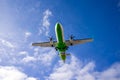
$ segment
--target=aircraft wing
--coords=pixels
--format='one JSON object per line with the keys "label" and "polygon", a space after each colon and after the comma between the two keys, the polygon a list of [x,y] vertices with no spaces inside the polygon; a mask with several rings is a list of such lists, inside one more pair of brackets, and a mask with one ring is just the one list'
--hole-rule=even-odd
{"label": "aircraft wing", "polygon": [[45,47],[54,47],[56,42],[55,40],[53,43],[47,42],[36,43],[32,43],[32,46],[36,46]]}
{"label": "aircraft wing", "polygon": [[80,44],[93,41],[93,39],[91,38],[86,38],[84,39],[78,39],[70,41],[71,40],[66,40],[65,42],[67,46],[72,46],[73,45]]}

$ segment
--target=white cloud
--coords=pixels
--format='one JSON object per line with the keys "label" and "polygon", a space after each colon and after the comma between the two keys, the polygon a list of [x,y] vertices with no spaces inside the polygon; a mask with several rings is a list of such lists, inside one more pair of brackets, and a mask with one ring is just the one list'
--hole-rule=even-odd
{"label": "white cloud", "polygon": [[43,21],[42,25],[48,29],[49,25],[50,27],[49,17],[50,15],[51,17],[52,13],[48,8],[43,14],[44,14],[43,19]]}
{"label": "white cloud", "polygon": [[120,80],[120,63],[118,64],[113,64],[113,66],[109,68],[108,69],[101,72],[98,72],[94,70],[95,65],[94,62],[89,62],[89,63],[85,65],[79,61],[76,57],[72,56],[71,60],[69,61],[72,61],[68,64],[69,63],[62,64],[64,63],[59,62],[59,64],[58,64],[54,67],[53,71],[50,75],[50,76],[45,79],[48,80]]}
{"label": "white cloud", "polygon": [[36,78],[27,76],[26,74],[20,71],[15,67],[11,66],[0,66],[0,80],[38,80]]}
{"label": "white cloud", "polygon": [[25,63],[26,65],[26,62],[29,66],[29,64],[33,66],[33,68],[36,64],[37,63],[39,62],[39,65],[43,65],[47,67],[51,65],[53,60],[55,59],[56,54],[55,49],[47,48],[42,49],[44,48],[34,48],[34,52],[33,55],[28,54],[28,52],[27,51],[23,51],[19,52],[19,54],[17,55],[19,55],[17,60],[22,60],[18,63],[22,62],[20,63]]}
{"label": "white cloud", "polygon": [[72,56],[71,55],[71,59],[69,64],[65,63],[67,64],[64,64],[60,62],[59,61],[59,65],[54,68],[53,73],[51,73],[48,79],[49,80],[85,80],[89,78],[89,80],[91,80],[93,78],[92,75],[91,76],[89,72],[94,68],[94,63],[92,62],[89,63],[83,67],[82,68],[83,64],[80,62],[79,61],[76,57]]}
{"label": "white cloud", "polygon": [[1,45],[6,46],[10,48],[14,48],[15,46],[10,42],[4,39],[1,39],[0,37],[0,44],[3,44]]}
{"label": "white cloud", "polygon": [[[33,55],[29,53],[32,53],[32,49],[30,49],[27,47],[25,46],[27,45],[24,40],[26,39],[26,40],[33,34],[27,30],[23,30],[23,27],[21,26],[24,26],[20,20],[18,20],[16,16],[20,16],[21,13],[17,14],[19,15],[13,15],[16,14],[11,7],[13,6],[10,3],[9,5],[5,4],[7,5],[3,5],[3,7],[0,7],[1,14],[0,15],[1,19],[0,17],[0,64],[7,65],[18,65],[24,70],[28,70],[26,69],[30,66],[28,65],[31,64],[37,65],[37,68],[42,64],[38,64],[38,63],[42,63],[44,65],[50,65],[53,59],[53,57],[55,54],[55,52],[50,50],[50,53],[48,52],[41,53],[41,52],[39,49],[40,53],[42,54]],[[6,73],[3,73],[2,74],[0,70],[0,75],[0,80],[23,80],[21,79],[23,78],[19,79],[17,78],[22,77],[27,76],[27,75],[23,73],[16,70],[17,69],[12,69],[8,70],[4,69],[4,71]],[[49,10],[46,10],[43,14],[42,25],[41,23],[42,27],[41,29],[43,33],[43,34],[47,35],[49,31],[50,21],[49,23],[49,18],[52,14],[53,13]],[[27,77],[26,79],[22,79],[24,80],[37,80],[31,77]],[[23,62],[29,64],[25,67],[22,65],[24,65]],[[17,74],[17,72],[20,76],[13,77],[16,76],[12,74]],[[1,71],[2,69],[3,71],[3,67],[0,68]],[[21,6],[18,7],[15,8],[17,8],[21,7]],[[7,75],[5,77],[4,74]],[[40,4],[36,5],[39,6],[39,5]],[[13,48],[14,50],[14,51],[12,50]],[[0,4],[2,4],[1,2]],[[24,23],[26,23],[25,21]],[[33,73],[32,75],[34,75]],[[29,41],[28,42],[29,44]],[[37,64],[36,63],[37,61]],[[2,76],[4,77],[1,77]],[[6,77],[7,76],[9,77]],[[14,6],[15,7],[15,5]]]}
{"label": "white cloud", "polygon": [[32,33],[27,31],[26,33],[25,31],[25,38],[29,38],[27,37],[31,36]]}
{"label": "white cloud", "polygon": [[25,80],[38,80],[36,78],[30,77]]}
{"label": "white cloud", "polygon": [[26,63],[34,61],[35,61],[37,60],[33,57],[31,56],[27,56],[21,60],[25,63]]}
{"label": "white cloud", "polygon": [[23,51],[19,52],[19,55],[23,55],[27,56],[28,54],[28,52],[26,51]]}
{"label": "white cloud", "polygon": [[24,34],[24,39],[25,37],[24,41],[26,42],[28,38],[32,35],[32,33],[28,31],[27,30]]}
{"label": "white cloud", "polygon": [[43,13],[42,26],[41,28],[40,26],[39,33],[40,34],[42,34],[43,32],[43,35],[45,31],[45,35],[48,36],[50,23],[49,21],[49,17],[53,14],[52,13],[48,8],[47,11],[46,9],[44,13],[43,11]]}
{"label": "white cloud", "polygon": [[99,78],[96,80],[120,80],[120,63],[117,63],[111,66],[111,67],[106,70],[102,72],[98,72],[97,74],[97,78]]}
{"label": "white cloud", "polygon": [[51,65],[53,60],[55,57],[56,53],[54,49],[44,48],[46,49],[38,49],[40,50],[36,49],[35,50],[35,51],[34,55],[40,63],[41,63],[46,66],[47,66]]}
{"label": "white cloud", "polygon": [[[9,61],[13,62],[13,57],[11,56],[16,55],[12,52],[16,52],[14,51],[18,48],[17,47],[13,41],[12,43],[12,41],[0,38],[0,63],[5,63],[3,64],[7,63],[11,62]],[[8,60],[9,59],[11,60]]]}

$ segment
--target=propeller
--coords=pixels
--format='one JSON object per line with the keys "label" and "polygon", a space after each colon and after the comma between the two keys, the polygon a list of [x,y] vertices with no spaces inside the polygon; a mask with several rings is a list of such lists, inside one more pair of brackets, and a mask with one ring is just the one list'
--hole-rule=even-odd
{"label": "propeller", "polygon": [[51,36],[47,37],[49,38],[49,41],[53,41],[53,37]]}
{"label": "propeller", "polygon": [[70,40],[73,40],[75,37],[76,36],[70,35]]}
{"label": "propeller", "polygon": [[53,38],[54,37],[50,36],[48,38],[50,42],[52,48],[53,46],[54,48],[53,42]]}

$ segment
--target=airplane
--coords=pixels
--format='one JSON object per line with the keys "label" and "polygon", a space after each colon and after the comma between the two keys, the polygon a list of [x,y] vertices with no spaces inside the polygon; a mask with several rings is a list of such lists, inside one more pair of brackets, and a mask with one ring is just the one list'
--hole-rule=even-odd
{"label": "airplane", "polygon": [[64,40],[63,28],[61,24],[60,23],[56,23],[55,28],[55,32],[57,41],[53,41],[53,38],[51,37],[49,37],[49,42],[42,42],[38,43],[40,42],[36,43],[32,43],[32,46],[49,47],[53,47],[57,50],[55,51],[58,51],[59,54],[58,54],[63,62],[65,63],[66,57],[67,56],[71,54],[67,54],[66,51],[67,50],[69,46],[74,46],[72,45],[80,44],[93,41],[93,39],[92,38],[78,39],[74,39],[74,36],[71,35],[69,40]]}

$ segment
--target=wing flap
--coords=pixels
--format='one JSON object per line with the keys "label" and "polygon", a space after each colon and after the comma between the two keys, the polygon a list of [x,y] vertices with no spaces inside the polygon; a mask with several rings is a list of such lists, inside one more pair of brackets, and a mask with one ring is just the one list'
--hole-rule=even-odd
{"label": "wing flap", "polygon": [[76,45],[76,44],[80,44],[93,41],[93,39],[91,38],[85,38],[87,39],[83,39],[71,40],[73,41],[68,40],[65,42],[67,46]]}
{"label": "wing flap", "polygon": [[32,46],[36,46],[45,47],[51,47],[55,46],[55,42],[53,43],[47,42],[44,42],[40,43],[32,43]]}

